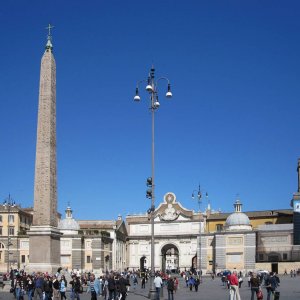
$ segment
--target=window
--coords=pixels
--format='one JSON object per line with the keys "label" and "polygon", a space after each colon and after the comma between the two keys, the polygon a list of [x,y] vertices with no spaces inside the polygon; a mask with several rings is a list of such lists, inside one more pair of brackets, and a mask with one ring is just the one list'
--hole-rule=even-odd
{"label": "window", "polygon": [[2,232],[2,226],[0,226],[0,235],[4,234]]}
{"label": "window", "polygon": [[287,260],[288,258],[288,257],[287,253],[283,253],[283,260]]}
{"label": "window", "polygon": [[89,256],[85,257],[87,258],[86,261],[87,263],[91,263],[91,257]]}
{"label": "window", "polygon": [[0,215],[0,222],[2,222],[2,215]]}
{"label": "window", "polygon": [[263,261],[264,259],[264,254],[260,253],[259,254],[259,258],[258,256],[259,261]]}
{"label": "window", "polygon": [[227,261],[230,263],[238,263],[242,261],[242,254],[227,254]]}
{"label": "window", "polygon": [[61,258],[61,264],[65,265],[70,263],[70,256],[68,255],[62,255]]}
{"label": "window", "polygon": [[216,231],[219,232],[223,230],[223,224],[216,224]]}
{"label": "window", "polygon": [[9,227],[9,235],[14,235],[14,227]]}
{"label": "window", "polygon": [[91,241],[86,241],[86,249],[91,249]]}
{"label": "window", "polygon": [[24,240],[26,241],[23,240],[21,241],[20,242],[20,248],[23,249],[29,249],[29,241]]}
{"label": "window", "polygon": [[60,244],[61,242],[61,248],[64,249],[70,249],[71,248],[71,244],[69,240],[61,240]]}
{"label": "window", "polygon": [[25,263],[25,255],[21,255],[21,263]]}
{"label": "window", "polygon": [[10,223],[14,223],[14,215],[9,215],[8,218],[8,222]]}

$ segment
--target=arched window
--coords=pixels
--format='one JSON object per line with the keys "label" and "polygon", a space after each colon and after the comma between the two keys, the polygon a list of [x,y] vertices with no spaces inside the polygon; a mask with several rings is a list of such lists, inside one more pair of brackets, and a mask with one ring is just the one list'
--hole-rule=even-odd
{"label": "arched window", "polygon": [[0,243],[0,249],[4,249],[5,247],[3,243]]}
{"label": "arched window", "polygon": [[2,215],[0,215],[0,222],[2,222]]}

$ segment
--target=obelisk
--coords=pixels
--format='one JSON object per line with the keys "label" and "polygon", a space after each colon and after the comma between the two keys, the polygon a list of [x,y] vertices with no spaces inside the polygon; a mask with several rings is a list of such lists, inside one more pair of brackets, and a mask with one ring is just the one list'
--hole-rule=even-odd
{"label": "obelisk", "polygon": [[53,27],[49,24],[48,29],[49,31],[44,54],[41,61],[39,97],[37,134],[35,170],[34,191],[34,199],[33,222],[29,232],[29,267],[30,271],[38,271],[54,273],[60,265],[60,232],[57,228],[57,196],[56,157],[56,66],[53,54],[53,49],[51,31]]}

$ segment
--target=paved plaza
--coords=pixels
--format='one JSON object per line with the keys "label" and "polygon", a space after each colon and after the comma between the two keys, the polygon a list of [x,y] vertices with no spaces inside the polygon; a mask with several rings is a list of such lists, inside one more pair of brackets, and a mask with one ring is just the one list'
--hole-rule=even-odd
{"label": "paved plaza", "polygon": [[[220,278],[216,278],[215,280],[212,280],[208,277],[204,277],[203,284],[199,288],[199,292],[191,291],[185,287],[185,283],[180,278],[179,289],[175,295],[173,300],[188,300],[186,299],[194,300],[199,299],[203,300],[224,299],[229,299],[229,294],[228,290],[223,287]],[[280,291],[280,299],[293,300],[300,299],[300,276],[295,278],[291,278],[290,276],[281,276],[280,278],[281,282],[278,291]],[[139,285],[134,292],[132,286],[127,298],[127,300],[147,299],[148,289],[149,291],[149,286],[146,285],[146,289],[141,289]],[[245,280],[240,290],[241,300],[250,299],[251,294],[250,290],[247,285],[247,281],[246,283]],[[0,292],[0,299],[14,299],[14,297],[8,292]],[[89,294],[84,293],[80,295],[81,300],[87,300],[91,298]],[[161,299],[162,300],[168,299],[168,295],[165,287]],[[264,299],[267,299],[266,288],[263,289],[264,295]],[[70,293],[67,293],[67,298],[70,299]],[[105,299],[101,295],[98,299]]]}

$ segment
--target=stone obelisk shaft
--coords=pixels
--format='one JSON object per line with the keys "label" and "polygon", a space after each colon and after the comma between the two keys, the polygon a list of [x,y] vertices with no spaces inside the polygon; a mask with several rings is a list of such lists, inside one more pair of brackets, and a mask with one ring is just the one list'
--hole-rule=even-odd
{"label": "stone obelisk shaft", "polygon": [[56,227],[57,225],[57,189],[56,166],[56,64],[51,49],[47,49],[42,57],[40,77],[39,102],[38,115],[37,140],[36,149],[35,175],[34,192],[34,206],[33,225],[48,225]]}
{"label": "stone obelisk shaft", "polygon": [[49,33],[45,52],[42,58],[41,65],[39,99],[37,137],[34,192],[34,203],[33,224],[28,232],[29,238],[29,257],[30,261],[27,272],[35,272],[39,271],[44,272],[55,273],[60,265],[60,238],[61,234],[57,227],[57,194],[56,171],[56,66],[52,51],[51,37]]}

